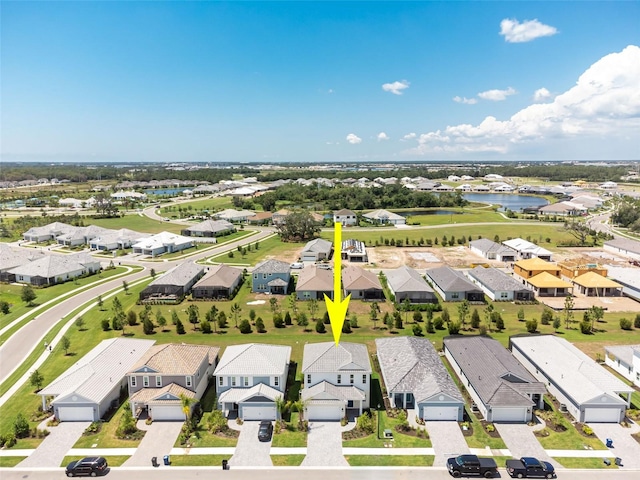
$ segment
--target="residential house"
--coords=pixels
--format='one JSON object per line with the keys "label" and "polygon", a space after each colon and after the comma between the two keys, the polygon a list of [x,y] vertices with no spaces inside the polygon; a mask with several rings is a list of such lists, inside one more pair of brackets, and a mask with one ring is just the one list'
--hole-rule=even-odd
{"label": "residential house", "polygon": [[167,253],[172,253],[181,251],[193,247],[194,244],[191,238],[164,231],[142,240],[132,245],[133,253],[154,257]]}
{"label": "residential house", "polygon": [[569,216],[577,216],[586,213],[588,209],[585,207],[576,203],[568,201],[563,201],[543,206],[538,209],[539,214],[544,215]]}
{"label": "residential house", "polygon": [[517,251],[519,259],[527,259],[537,257],[543,260],[551,261],[553,253],[531,242],[520,238],[517,238],[501,242],[505,245]]}
{"label": "residential house", "polygon": [[344,260],[348,260],[349,262],[353,262],[364,263],[368,262],[368,257],[366,247],[364,242],[358,240],[352,239],[347,239],[342,242],[341,257]]}
{"label": "residential house", "polygon": [[606,267],[601,266],[596,263],[580,263],[572,261],[566,261],[557,263],[561,270],[561,276],[573,279],[586,273],[593,272],[599,275],[606,277],[608,273]]}
{"label": "residential house", "polygon": [[640,269],[633,267],[624,267],[612,265],[608,265],[608,269],[609,277],[616,281],[618,283],[622,285],[622,290],[624,295],[640,302]]}
{"label": "residential house", "polygon": [[239,269],[228,266],[223,264],[219,264],[210,268],[208,272],[192,287],[192,297],[195,299],[232,299],[238,287],[242,284],[243,278],[243,272]]}
{"label": "residential house", "polygon": [[206,220],[202,222],[191,226],[181,231],[182,235],[197,237],[216,237],[226,235],[235,232],[236,230],[235,226],[227,220]]}
{"label": "residential house", "polygon": [[284,224],[286,221],[286,217],[293,212],[287,209],[281,209],[273,213],[272,217],[272,221],[273,225],[277,225],[276,226]]}
{"label": "residential house", "polygon": [[433,303],[437,304],[438,300],[434,291],[417,271],[405,265],[394,270],[386,271],[386,277],[387,285],[390,291],[394,296],[396,302],[401,303],[407,298],[412,304],[420,303]]}
{"label": "residential house", "polygon": [[333,220],[334,224],[336,223],[340,223],[344,226],[354,226],[358,224],[357,216],[356,213],[351,210],[347,209],[341,209],[334,212],[333,215]]}
{"label": "residential house", "polygon": [[526,280],[536,276],[542,273],[547,273],[550,275],[559,279],[561,278],[561,267],[555,264],[537,257],[533,257],[531,258],[517,261],[513,266],[515,274]]}
{"label": "residential house", "polygon": [[373,300],[382,300],[385,298],[382,286],[376,274],[370,271],[354,266],[348,266],[342,270],[342,282],[345,296],[350,295],[352,299]]}
{"label": "residential house", "polygon": [[54,240],[59,236],[66,233],[70,233],[77,229],[78,227],[59,222],[53,222],[53,223],[40,227],[32,227],[23,234],[23,240],[29,242],[42,243]]}
{"label": "residential house", "polygon": [[517,258],[517,252],[513,249],[505,245],[500,244],[485,238],[469,241],[469,247],[471,251],[489,260],[495,260],[503,262],[515,262]]}
{"label": "residential house", "polygon": [[56,237],[56,242],[60,245],[71,247],[77,247],[90,244],[93,239],[105,234],[111,233],[112,230],[101,227],[91,225],[86,227],[74,227],[74,230],[60,235]]}
{"label": "residential house", "polygon": [[201,345],[171,343],[151,346],[127,374],[130,405],[133,415],[138,417],[145,411],[153,421],[185,421],[185,416],[182,400],[183,396],[198,402],[208,386],[218,359],[219,348]]}
{"label": "residential house", "polygon": [[400,215],[387,211],[388,210],[379,209],[362,215],[362,216],[373,223],[380,224],[403,225],[406,224],[406,218]]}
{"label": "residential house", "polygon": [[577,288],[579,293],[586,296],[607,297],[612,297],[621,296],[623,287],[622,285],[610,279],[595,272],[591,271],[573,278],[572,282]]}
{"label": "residential house", "polygon": [[541,297],[545,296],[558,297],[565,297],[572,294],[573,290],[573,285],[547,272],[542,272],[530,278],[524,279],[523,283],[533,289],[536,295]]}
{"label": "residential house", "polygon": [[465,277],[463,273],[446,266],[436,268],[432,269],[426,271],[426,278],[433,288],[440,296],[445,301],[462,301],[467,300],[471,302],[484,302],[484,295],[483,291]]}
{"label": "residential house", "polygon": [[272,218],[273,214],[270,212],[257,212],[253,217],[249,218],[248,222],[251,224],[258,225],[266,225],[270,223],[271,223]]}
{"label": "residential house", "polygon": [[330,270],[318,268],[314,265],[309,265],[300,271],[296,286],[296,295],[299,300],[308,300],[310,299],[323,300],[326,295],[333,300],[333,272]]}
{"label": "residential house", "polygon": [[358,416],[369,407],[371,377],[372,369],[366,345],[344,342],[337,344],[333,342],[323,342],[321,343],[308,343],[304,345],[302,372],[303,380],[303,388],[300,396],[305,404],[305,418],[310,421],[333,420],[337,421],[347,416],[349,410],[357,411]]}
{"label": "residential house", "polygon": [[518,281],[511,276],[495,268],[486,268],[479,266],[466,272],[466,274],[472,282],[479,286],[488,297],[494,301],[530,301],[534,300],[534,292],[524,286]]}
{"label": "residential house", "polygon": [[15,274],[8,273],[9,271],[15,268],[45,257],[46,256],[45,252],[39,249],[25,248],[13,248],[8,244],[4,243],[0,243],[0,282],[16,282]]}
{"label": "residential house", "polygon": [[147,303],[159,302],[164,303],[179,303],[191,290],[196,283],[205,273],[205,267],[193,262],[187,262],[178,265],[155,279],[145,288],[139,293],[139,301]]}
{"label": "residential house", "polygon": [[95,347],[58,377],[38,392],[42,399],[42,409],[46,410],[48,397],[54,397],[51,404],[55,418],[61,421],[98,421],[110,411],[118,407],[121,391],[127,387],[127,373],[152,346],[155,342],[151,340],[119,337],[102,341]]}
{"label": "residential house", "polygon": [[443,338],[444,352],[453,370],[467,390],[477,409],[488,422],[529,422],[533,416],[533,408],[543,408],[543,396],[546,391],[544,384],[536,380],[514,356],[496,340],[485,336],[451,336]]}
{"label": "residential house", "polygon": [[252,219],[256,215],[254,211],[244,210],[239,211],[234,209],[226,209],[211,215],[217,219],[226,220],[232,223],[246,223]]}
{"label": "residential house", "polygon": [[[633,388],[624,383],[568,341],[553,335],[530,335],[532,336],[510,337],[510,347],[514,356],[524,365],[535,378],[547,385],[549,391],[567,410],[578,422],[618,423],[624,419],[626,410],[629,406]],[[625,394],[626,400],[620,397]]]}
{"label": "residential house", "polygon": [[604,250],[635,260],[640,260],[640,242],[631,239],[623,238],[615,238],[617,239],[606,241],[603,246]]}
{"label": "residential house", "polygon": [[68,255],[48,255],[20,265],[6,271],[8,277],[13,278],[15,282],[29,284],[37,286],[46,286],[61,283],[83,276],[94,274],[101,270],[101,266],[100,261],[95,259],[90,255],[81,251],[80,253]]}
{"label": "residential house", "polygon": [[463,421],[465,401],[441,360],[440,356],[429,339],[403,336],[395,338],[379,338],[375,340],[378,361],[389,401],[392,408],[415,409],[417,417],[423,420],[442,420]]}
{"label": "residential house", "polygon": [[317,238],[308,242],[303,249],[300,255],[301,262],[316,262],[330,259],[333,246],[333,242],[319,238]]}
{"label": "residential house", "polygon": [[257,293],[279,294],[284,295],[288,293],[290,280],[291,276],[290,271],[290,264],[282,261],[272,259],[261,262],[253,269],[252,276],[252,292]]}
{"label": "residential house", "polygon": [[640,388],[640,344],[635,345],[618,345],[605,347],[605,364],[627,379]]}
{"label": "residential house", "polygon": [[134,244],[142,241],[150,236],[149,234],[141,233],[124,228],[117,230],[111,230],[90,240],[89,244],[90,250],[107,251],[130,248]]}
{"label": "residential house", "polygon": [[258,344],[253,343],[240,345],[231,345],[226,348],[214,372],[216,379],[216,389],[219,407],[228,418],[236,416],[244,420],[275,420],[279,418],[276,406],[276,399],[285,399],[285,391],[291,353],[291,346]]}

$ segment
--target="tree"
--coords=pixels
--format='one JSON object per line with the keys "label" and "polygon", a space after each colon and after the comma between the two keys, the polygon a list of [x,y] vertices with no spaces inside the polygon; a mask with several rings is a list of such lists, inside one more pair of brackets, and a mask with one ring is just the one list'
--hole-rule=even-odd
{"label": "tree", "polygon": [[82,331],[85,324],[85,322],[82,316],[80,316],[76,319],[75,324],[81,332]]}
{"label": "tree", "polygon": [[176,333],[180,335],[182,335],[186,333],[185,330],[183,323],[178,318],[176,325]]}
{"label": "tree", "polygon": [[122,287],[126,295],[130,294],[129,293],[129,288],[128,284],[124,279],[122,282]]}
{"label": "tree", "polygon": [[172,311],[172,324],[175,325],[176,325],[179,320],[179,317],[177,311],[173,310],[175,311]]}
{"label": "tree", "polygon": [[185,415],[185,417],[188,421],[191,415],[191,407],[195,400],[193,397],[189,397],[184,394],[180,394],[180,398],[181,402],[182,410]]}
{"label": "tree", "polygon": [[156,272],[154,268],[151,268],[150,271],[150,276],[153,278],[155,278],[156,274]]}
{"label": "tree", "polygon": [[154,325],[150,318],[145,318],[143,322],[143,330],[144,334],[149,335],[154,333],[155,326]]}
{"label": "tree", "polygon": [[408,324],[408,312],[410,311],[411,307],[411,302],[409,298],[405,297],[402,302],[402,305],[405,316],[404,322]]}
{"label": "tree", "polygon": [[565,298],[563,313],[564,311],[565,329],[569,329],[571,323],[573,318],[573,314],[574,302],[572,295],[567,295]]}
{"label": "tree", "polygon": [[426,331],[431,334],[435,333],[435,330],[434,326],[433,321],[432,319],[428,319],[426,323]]}
{"label": "tree", "polygon": [[459,334],[460,328],[460,323],[456,322],[452,322],[450,321],[448,325],[448,331],[450,335],[455,335]]}
{"label": "tree", "polygon": [[230,311],[233,316],[236,329],[237,327],[238,329],[238,321],[242,311],[241,306],[236,301],[231,307]]}
{"label": "tree", "polygon": [[421,326],[417,323],[415,324],[414,324],[412,329],[413,331],[414,336],[423,336],[423,330]]}
{"label": "tree", "polygon": [[528,319],[525,324],[526,328],[529,333],[535,333],[537,330],[537,325],[538,327],[537,320],[535,319]]}
{"label": "tree", "polygon": [[277,298],[273,297],[272,296],[269,300],[270,308],[273,314],[277,313],[279,309],[279,306]]}
{"label": "tree", "polygon": [[541,315],[541,324],[546,325],[550,325],[553,321],[553,310],[550,309],[545,307]]}
{"label": "tree", "polygon": [[[373,324],[373,329],[376,329],[376,322],[378,319],[379,307],[377,303],[373,301],[370,305],[370,309],[369,316]],[[327,316],[328,318],[328,314],[327,312]]]}
{"label": "tree", "polygon": [[315,320],[317,312],[318,312],[319,308],[318,300],[314,298],[315,299],[310,299],[307,304],[308,309],[312,320]]}
{"label": "tree", "polygon": [[350,321],[347,319],[345,319],[342,328],[342,333],[352,333]]}
{"label": "tree", "polygon": [[224,329],[227,328],[227,319],[226,315],[224,311],[220,311],[218,315],[218,326],[220,329]]}
{"label": "tree", "polygon": [[30,426],[28,421],[22,413],[19,413],[14,421],[13,428],[13,432],[16,438],[24,438],[28,436],[30,431]]}
{"label": "tree", "polygon": [[301,312],[298,316],[297,321],[297,325],[300,326],[307,327],[309,323],[307,315],[303,312]]}
{"label": "tree", "polygon": [[477,329],[480,325],[481,319],[478,311],[475,307],[471,315],[471,327],[475,329]]}
{"label": "tree", "polygon": [[67,355],[71,345],[71,341],[70,340],[67,336],[63,336],[60,341],[61,348],[65,351],[65,356]]}
{"label": "tree", "polygon": [[442,311],[441,317],[443,322],[448,323],[446,324],[450,323],[450,315],[448,309],[445,307]]}
{"label": "tree", "polygon": [[423,321],[422,314],[420,311],[415,311],[413,315],[413,319],[414,323],[422,322]]}
{"label": "tree", "polygon": [[595,331],[595,322],[601,322],[604,316],[604,308],[602,307],[597,306],[593,305],[589,310],[589,316],[591,320],[592,323],[591,328],[592,331]]}
{"label": "tree", "polygon": [[322,320],[317,320],[316,323],[315,329],[317,333],[323,334],[326,332],[326,328]]}
{"label": "tree", "polygon": [[35,387],[37,393],[42,387],[43,382],[44,384],[44,378],[42,374],[36,369],[32,373],[29,378],[30,384]]}
{"label": "tree", "polygon": [[138,321],[137,315],[135,311],[131,310],[127,313],[127,322],[129,326],[133,326],[137,325]]}
{"label": "tree", "polygon": [[261,317],[257,317],[255,325],[258,332],[259,333],[265,333],[266,331],[265,325],[264,322]]}
{"label": "tree", "polygon": [[254,309],[250,309],[249,314],[249,318],[251,323],[255,325],[256,313]]}
{"label": "tree", "polygon": [[200,324],[200,327],[203,334],[208,334],[212,333],[212,324],[211,322],[207,320],[203,320]]}
{"label": "tree", "polygon": [[286,242],[299,241],[306,241],[312,239],[318,235],[320,231],[320,224],[313,219],[310,212],[306,211],[289,213],[286,217],[286,221],[280,223],[276,226],[276,230],[280,235],[281,240]]}
{"label": "tree", "polygon": [[290,314],[288,310],[285,314],[284,321],[285,325],[292,325],[292,319]]}
{"label": "tree", "polygon": [[290,310],[293,312],[293,317],[297,319],[298,311],[297,300],[297,296],[295,292],[292,292],[288,297],[288,302]]}
{"label": "tree", "polygon": [[462,326],[463,330],[465,327],[466,323],[466,319],[469,313],[470,308],[468,300],[465,299],[465,300],[458,305],[458,313],[459,321]]}
{"label": "tree", "polygon": [[585,222],[579,221],[568,221],[564,223],[564,231],[565,231],[578,240],[578,244],[582,246],[586,245],[587,239],[593,232]]}
{"label": "tree", "polygon": [[193,326],[193,327],[194,332],[197,328],[198,323],[200,322],[199,315],[199,310],[197,305],[191,304],[187,309],[187,313],[189,321]]}
{"label": "tree", "polygon": [[393,318],[390,314],[389,312],[385,312],[384,316],[383,317],[383,322],[385,326],[386,326],[388,330],[392,330],[393,328]]}
{"label": "tree", "polygon": [[251,324],[250,324],[249,320],[245,319],[240,322],[239,329],[242,334],[248,334],[252,332]]}
{"label": "tree", "polygon": [[524,321],[525,317],[525,312],[523,307],[520,307],[520,308],[517,313],[517,317],[519,321]]}
{"label": "tree", "polygon": [[28,307],[32,307],[34,304],[33,302],[36,300],[37,296],[33,289],[30,285],[25,285],[22,287],[21,294],[21,299],[26,303]]}
{"label": "tree", "polygon": [[401,314],[400,316],[399,312],[395,312],[394,315],[394,325],[396,329],[401,330],[403,329],[403,324]]}
{"label": "tree", "polygon": [[494,305],[490,303],[485,307],[484,311],[484,315],[486,324],[490,327],[491,325],[491,316],[494,310]]}
{"label": "tree", "polygon": [[560,317],[556,316],[553,321],[553,327],[555,332],[557,332],[559,329],[561,325],[561,321]]}
{"label": "tree", "polygon": [[4,300],[0,300],[0,312],[6,315],[6,314],[10,313],[10,303]]}
{"label": "tree", "polygon": [[322,320],[325,325],[329,325],[330,323],[330,317],[328,311],[325,311],[324,315]]}
{"label": "tree", "polygon": [[107,319],[103,319],[101,322],[101,326],[103,331],[108,331],[111,329],[109,320]]}
{"label": "tree", "polygon": [[274,327],[277,328],[284,328],[284,321],[281,314],[279,313],[274,313],[273,315],[273,319]]}
{"label": "tree", "polygon": [[103,311],[103,303],[104,303],[101,295],[98,295],[97,300],[97,304],[99,308],[100,311]]}

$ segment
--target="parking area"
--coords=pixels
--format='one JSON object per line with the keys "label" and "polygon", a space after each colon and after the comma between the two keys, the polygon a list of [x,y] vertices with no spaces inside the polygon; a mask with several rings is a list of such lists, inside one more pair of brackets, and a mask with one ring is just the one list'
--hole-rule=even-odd
{"label": "parking area", "polygon": [[552,464],[557,469],[564,468],[548,455],[540,444],[535,435],[532,427],[526,424],[506,423],[494,423],[496,428],[511,454],[514,458],[529,457],[534,457],[542,461],[546,461]]}
{"label": "parking area", "polygon": [[434,466],[442,467],[446,465],[446,461],[449,457],[461,454],[470,453],[469,448],[460,429],[459,423],[452,421],[426,421],[425,427],[429,435],[435,455],[434,462]]}
{"label": "parking area", "polygon": [[258,440],[259,421],[244,421],[241,428],[240,433],[234,454],[229,461],[229,466],[250,466],[254,467],[265,466],[273,466],[270,455],[271,441],[266,442],[262,442]]}
{"label": "parking area", "polygon": [[59,467],[67,453],[79,439],[84,431],[90,424],[90,422],[62,422],[54,427],[46,427],[46,425],[40,425],[40,428],[46,428],[51,432],[29,457],[22,461],[18,466],[31,468],[46,467]]}
{"label": "parking area", "polygon": [[589,425],[593,430],[596,436],[605,444],[607,439],[613,440],[613,447],[609,449],[613,457],[618,457],[622,459],[622,464],[624,468],[635,469],[640,469],[640,444],[630,435],[640,432],[640,426],[633,424],[631,428],[624,427],[617,423],[590,423]]}
{"label": "parking area", "polygon": [[336,467],[349,466],[342,453],[342,428],[340,422],[310,422],[307,440],[307,454],[301,465],[307,467]]}
{"label": "parking area", "polygon": [[152,466],[151,461],[152,457],[157,457],[158,463],[162,464],[163,457],[169,454],[174,445],[184,423],[180,421],[171,421],[167,422],[157,421],[147,425],[142,421],[138,421],[138,428],[147,431],[135,452],[129,459],[124,462],[123,466]]}

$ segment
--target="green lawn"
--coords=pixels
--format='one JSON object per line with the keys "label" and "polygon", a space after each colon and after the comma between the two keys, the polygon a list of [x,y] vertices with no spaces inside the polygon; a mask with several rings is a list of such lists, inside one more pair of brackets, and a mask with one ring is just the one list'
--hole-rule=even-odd
{"label": "green lawn", "polygon": [[299,415],[296,411],[291,414],[290,420],[287,424],[287,428],[273,435],[272,440],[272,447],[307,447],[307,432],[298,431],[295,427],[298,423]]}
{"label": "green lawn", "polygon": [[[171,455],[170,460],[172,466],[222,466],[222,460],[229,460],[232,455]],[[159,459],[160,462],[163,459]]]}
{"label": "green lawn", "polygon": [[563,467],[573,469],[618,469],[614,462],[614,458],[609,458],[611,463],[609,466],[605,465],[602,458],[593,458],[571,457],[556,457],[552,459]]}
{"label": "green lawn", "polygon": [[[544,431],[549,436],[542,436],[536,435],[543,448],[547,449],[582,450],[587,447],[597,450],[602,450],[606,449],[603,443],[594,435],[587,437],[580,433],[572,423],[563,415],[562,422],[566,430],[562,432],[556,432],[547,427]],[[558,412],[552,404],[552,403],[545,399],[546,411]]]}
{"label": "green lawn", "polygon": [[20,456],[15,457],[11,456],[0,456],[0,468],[10,468],[14,467],[23,460],[28,457]]}
{"label": "green lawn", "polygon": [[426,467],[433,466],[434,456],[428,455],[421,456],[415,455],[402,455],[398,456],[392,455],[345,455],[345,458],[351,467],[361,466],[422,466]]}
{"label": "green lawn", "polygon": [[[390,418],[385,411],[379,411],[379,435],[375,434],[370,435],[356,439],[343,441],[343,447],[374,448],[384,448],[386,444],[392,444],[397,448],[428,448],[432,446],[430,439],[426,438],[409,435],[398,432],[395,428],[400,422],[397,418]],[[382,432],[386,429],[392,430],[394,438],[392,442],[382,439]]]}
{"label": "green lawn", "polygon": [[258,242],[259,248],[255,250],[255,243],[252,244],[252,251],[247,250],[246,254],[244,255],[237,251],[232,251],[233,255],[231,258],[227,253],[208,259],[209,262],[222,263],[236,265],[241,265],[245,266],[254,265],[267,258],[276,258],[294,249],[301,249],[306,243],[285,243],[280,241],[279,236],[276,235]]}
{"label": "green lawn", "polygon": [[154,220],[142,214],[132,213],[121,217],[114,218],[86,219],[85,223],[111,229],[118,229],[127,228],[138,232],[155,234],[164,231],[179,234],[185,225],[176,224],[169,222],[165,222]]}
{"label": "green lawn", "polygon": [[274,466],[300,466],[306,455],[298,454],[300,455],[270,455]]}
{"label": "green lawn", "polygon": [[[107,460],[109,467],[117,467],[121,466],[126,460],[130,458],[130,456],[123,455],[121,456],[107,456],[103,457]],[[77,456],[65,456],[60,466],[65,467],[71,462],[80,458]]]}
{"label": "green lawn", "polygon": [[127,401],[118,408],[118,409],[108,421],[103,422],[101,431],[94,435],[81,436],[75,444],[73,448],[100,448],[136,448],[139,444],[141,440],[125,440],[117,438],[115,434],[124,411]]}
{"label": "green lawn", "polygon": [[169,204],[163,205],[159,210],[159,215],[171,218],[179,218],[180,214],[180,208],[184,217],[203,214],[206,210],[209,214],[229,208],[233,208],[232,200],[231,197],[210,197],[212,198],[195,199],[188,202],[183,202],[177,205]]}

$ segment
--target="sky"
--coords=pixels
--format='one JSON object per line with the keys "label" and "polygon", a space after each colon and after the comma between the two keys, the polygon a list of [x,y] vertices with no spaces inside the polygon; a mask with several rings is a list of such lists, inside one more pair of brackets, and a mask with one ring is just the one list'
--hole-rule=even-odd
{"label": "sky", "polygon": [[343,2],[23,1],[0,1],[0,152],[4,161],[99,162],[350,162],[596,160],[640,160],[640,1],[549,1]]}

